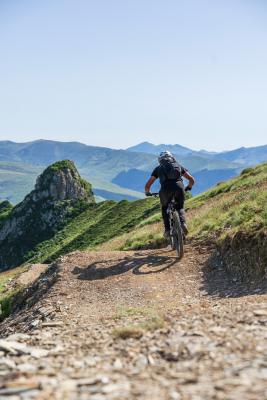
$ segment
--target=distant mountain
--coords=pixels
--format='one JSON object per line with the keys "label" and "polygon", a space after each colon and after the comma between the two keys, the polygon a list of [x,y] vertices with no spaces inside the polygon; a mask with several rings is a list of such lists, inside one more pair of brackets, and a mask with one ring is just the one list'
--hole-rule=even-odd
{"label": "distant mountain", "polygon": [[[26,193],[32,189],[37,176],[43,168],[52,163],[64,159],[69,159],[74,161],[83,177],[91,182],[96,193],[99,198],[114,199],[135,199],[143,197],[143,189],[139,191],[121,186],[115,183],[114,179],[119,173],[133,169],[137,169],[143,171],[151,171],[157,163],[157,159],[154,154],[148,153],[124,150],[116,150],[102,147],[90,146],[76,142],[60,142],[48,140],[37,140],[37,141],[25,143],[16,143],[9,141],[0,141],[0,199],[4,200],[7,199],[14,203],[22,200]],[[175,145],[175,149],[183,153],[180,158],[180,161],[193,172],[205,169],[220,169],[235,168],[236,164],[220,159],[216,160],[207,155],[196,153],[192,154],[187,152],[191,149],[184,148],[183,146]]]}
{"label": "distant mountain", "polygon": [[165,144],[155,145],[149,142],[143,142],[135,146],[130,147],[126,150],[133,152],[141,152],[158,155],[160,152],[168,150],[175,154],[179,154],[181,156],[190,154],[194,151],[178,144],[172,145]]}
{"label": "distant mountain", "polygon": [[[131,194],[121,193],[116,193],[101,189],[94,189],[94,195],[98,198],[105,200],[105,199],[117,201],[126,200],[133,201],[138,199],[134,196],[129,195]],[[129,188],[125,187],[127,189],[134,190],[138,190],[136,189],[132,189],[130,186]]]}
{"label": "distant mountain", "polygon": [[35,166],[18,162],[14,162],[0,161],[0,200],[9,200],[13,204],[20,202],[25,196],[28,193],[33,189],[36,179],[42,170],[39,166]]}
{"label": "distant mountain", "polygon": [[[25,143],[17,143],[4,141],[0,141],[0,161],[12,161],[44,166],[63,159],[70,159],[76,162],[79,168],[89,169],[98,175],[107,176],[114,176],[123,168],[130,168],[138,165],[142,168],[152,165],[154,160],[154,156],[147,154],[133,154],[123,150],[118,150],[102,147],[90,146],[76,142],[60,142],[48,140],[37,140],[37,141]],[[97,171],[94,170],[97,165]]]}
{"label": "distant mountain", "polygon": [[[205,150],[195,151],[180,145],[154,145],[148,142],[141,143],[126,150],[118,150],[102,147],[90,146],[76,142],[60,142],[48,140],[38,140],[33,142],[23,143],[16,143],[9,141],[0,141],[0,200],[8,200],[14,203],[20,202],[28,191],[32,190],[35,179],[46,166],[62,159],[68,159],[74,161],[82,177],[91,182],[98,199],[127,199],[131,200],[143,197],[143,180],[153,169],[157,164],[157,156],[160,151],[168,149],[173,152],[182,165],[195,175],[200,174],[199,183],[200,190],[205,189],[223,179],[227,179],[234,171],[238,172],[245,167],[267,160],[267,145],[253,148],[243,148],[228,152],[218,153],[205,152]],[[201,173],[206,170],[210,172]]]}
{"label": "distant mountain", "polygon": [[226,181],[234,177],[239,174],[240,171],[241,173],[241,169],[219,169],[209,170],[205,169],[194,173],[194,176],[196,183],[192,192],[195,195],[199,194],[203,192],[224,181]]}
{"label": "distant mountain", "polygon": [[[15,202],[21,201],[26,193],[33,188],[34,181],[39,173],[41,169],[54,162],[64,159],[69,159],[75,162],[82,176],[92,182],[94,189],[105,190],[108,197],[111,192],[109,199],[118,194],[121,198],[136,199],[143,197],[141,193],[127,190],[111,183],[111,180],[122,170],[139,166],[145,169],[152,168],[154,161],[153,155],[140,153],[131,153],[124,150],[115,150],[101,147],[89,146],[76,142],[68,142],[68,143],[45,140],[39,140],[34,142],[22,143],[16,143],[8,141],[0,141],[0,172],[1,166],[6,169],[6,165],[11,163],[14,170],[17,162],[18,169],[23,165],[28,164],[29,171],[35,171],[32,175],[25,172],[24,176],[14,171],[4,175],[0,175],[0,199],[8,199]],[[23,188],[23,182],[27,182],[27,187]]]}
{"label": "distant mountain", "polygon": [[216,159],[226,160],[244,165],[250,165],[252,166],[265,161],[267,160],[267,144],[262,146],[247,148],[243,147],[232,151],[223,152],[216,155]]}
{"label": "distant mountain", "polygon": [[[129,169],[131,170],[121,172],[111,181],[114,183],[122,187],[137,191],[144,192],[144,186],[146,182],[151,175],[151,171],[144,171],[137,169]],[[159,189],[159,185],[157,181],[153,186],[153,191],[158,191]]]}
{"label": "distant mountain", "polygon": [[[214,186],[218,183],[229,179],[236,176],[240,171],[240,169],[217,169],[211,170],[205,169],[194,173],[194,177],[196,181],[196,183],[192,192],[192,193],[196,195],[200,193],[205,191]],[[146,171],[141,171],[137,169],[133,169],[121,172],[114,178],[112,182],[120,186],[133,190],[140,191],[144,191],[144,184],[150,176],[150,172]],[[159,191],[159,184],[157,180],[151,190],[155,192]]]}
{"label": "distant mountain", "polygon": [[212,159],[215,161],[221,160],[222,161],[227,161],[241,165],[255,165],[259,163],[267,160],[267,145],[260,146],[248,148],[242,147],[231,151],[217,152],[212,152],[204,150],[196,151],[190,149],[185,147],[178,144],[172,145],[165,144],[155,145],[146,141],[135,146],[131,147],[126,150],[131,151],[137,151],[152,154],[158,155],[162,151],[170,150],[170,151],[179,158],[186,156],[189,157],[203,157],[206,161],[208,157],[208,159]]}
{"label": "distant mountain", "polygon": [[149,142],[143,142],[135,146],[130,147],[126,150],[133,152],[140,152],[157,155],[157,156],[163,151],[167,151],[167,150],[171,152],[179,158],[187,156],[205,157],[205,159],[212,157],[217,154],[219,154],[219,153],[207,151],[205,150],[196,151],[178,144],[165,144],[155,145]]}

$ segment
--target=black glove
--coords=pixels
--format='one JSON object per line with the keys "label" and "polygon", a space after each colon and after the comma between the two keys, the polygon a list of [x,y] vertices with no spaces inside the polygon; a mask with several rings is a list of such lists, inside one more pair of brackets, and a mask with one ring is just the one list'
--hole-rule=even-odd
{"label": "black glove", "polygon": [[144,194],[148,197],[151,197],[153,195],[149,192],[147,192]]}
{"label": "black glove", "polygon": [[192,187],[187,186],[185,189],[186,192],[189,191],[193,190],[192,189]]}

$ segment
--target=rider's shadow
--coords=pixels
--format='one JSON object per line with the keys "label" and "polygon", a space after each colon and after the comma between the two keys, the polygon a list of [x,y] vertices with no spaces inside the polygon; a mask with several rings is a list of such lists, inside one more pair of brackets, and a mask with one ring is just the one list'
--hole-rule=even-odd
{"label": "rider's shadow", "polygon": [[153,254],[145,256],[141,256],[137,253],[132,256],[127,256],[121,259],[117,260],[112,259],[94,262],[83,268],[77,266],[73,269],[72,273],[79,276],[77,278],[81,280],[98,280],[105,279],[112,276],[119,275],[126,273],[131,270],[136,275],[143,275],[159,273],[164,271],[168,269],[177,263],[177,258],[173,257],[164,256],[160,256]]}
{"label": "rider's shadow", "polygon": [[164,271],[168,269],[177,263],[177,258],[175,257],[166,256],[150,255],[150,256],[146,258],[145,262],[141,265],[137,265],[133,270],[133,274],[138,275],[143,275],[159,273]]}

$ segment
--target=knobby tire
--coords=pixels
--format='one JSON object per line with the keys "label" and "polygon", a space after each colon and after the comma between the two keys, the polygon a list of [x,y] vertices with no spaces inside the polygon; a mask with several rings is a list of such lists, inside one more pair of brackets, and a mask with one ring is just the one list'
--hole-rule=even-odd
{"label": "knobby tire", "polygon": [[182,258],[184,254],[184,248],[183,233],[181,225],[179,216],[177,211],[176,210],[173,214],[173,225],[171,243],[172,247],[175,251],[176,248],[177,254],[179,259],[183,259]]}

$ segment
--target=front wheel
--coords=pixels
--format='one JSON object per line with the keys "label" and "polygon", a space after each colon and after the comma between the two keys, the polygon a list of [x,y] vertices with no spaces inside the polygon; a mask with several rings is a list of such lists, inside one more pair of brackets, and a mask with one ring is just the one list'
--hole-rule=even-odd
{"label": "front wheel", "polygon": [[179,260],[180,258],[181,260],[184,254],[184,246],[183,233],[179,216],[177,211],[176,210],[173,214],[173,224],[172,229],[171,240],[172,248],[176,249]]}

